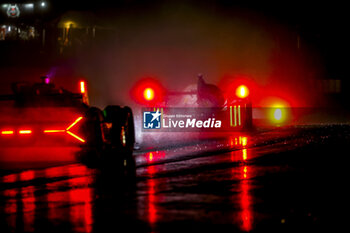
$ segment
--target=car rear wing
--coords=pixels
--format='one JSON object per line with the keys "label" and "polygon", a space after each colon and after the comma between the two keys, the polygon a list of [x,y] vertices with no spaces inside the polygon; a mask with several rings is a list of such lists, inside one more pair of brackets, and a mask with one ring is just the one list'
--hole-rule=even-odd
{"label": "car rear wing", "polygon": [[20,106],[45,106],[49,105],[56,106],[72,106],[83,103],[88,105],[89,103],[86,85],[85,81],[79,81],[79,93],[70,92],[62,88],[57,89],[52,83],[43,78],[44,81],[41,83],[27,84],[29,83],[13,83],[12,88],[13,94],[0,95],[0,101],[15,101],[15,105]]}

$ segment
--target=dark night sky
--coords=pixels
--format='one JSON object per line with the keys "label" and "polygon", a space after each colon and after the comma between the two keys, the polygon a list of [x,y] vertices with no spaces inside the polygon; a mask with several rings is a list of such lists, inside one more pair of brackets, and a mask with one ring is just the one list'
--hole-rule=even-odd
{"label": "dark night sky", "polygon": [[120,0],[114,1],[100,0],[96,2],[92,1],[77,1],[58,0],[50,2],[55,10],[57,8],[59,13],[67,10],[77,10],[92,11],[96,13],[101,17],[112,17],[121,13],[129,12],[137,17],[139,12],[146,12],[170,2],[182,2],[197,7],[210,9],[220,14],[230,15],[234,11],[240,10],[262,16],[298,31],[304,37],[314,43],[318,43],[321,50],[325,50],[326,53],[333,49],[338,51],[340,46],[346,46],[349,39],[347,35],[348,9],[345,3],[339,3],[335,1],[329,2],[316,1],[318,2],[308,1],[243,1],[221,0],[203,0],[199,1],[191,0],[179,0],[175,1],[163,0]]}
{"label": "dark night sky", "polygon": [[[305,79],[339,79],[346,80],[349,73],[346,58],[349,50],[347,30],[347,6],[333,2],[315,4],[305,1],[256,2],[248,1],[210,0],[180,0],[176,1],[166,0],[119,0],[110,2],[106,0],[88,1],[50,0],[48,4],[48,17],[55,19],[67,11],[87,11],[93,13],[99,21],[115,29],[115,34],[112,40],[104,40],[99,49],[88,53],[79,60],[79,69],[93,80],[97,80],[95,85],[103,99],[99,102],[121,100],[120,96],[126,96],[127,93],[117,93],[113,90],[107,91],[110,95],[106,97],[106,88],[125,84],[123,90],[129,90],[132,84],[119,82],[118,77],[133,81],[148,73],[167,78],[163,83],[183,77],[183,83],[179,82],[178,88],[193,81],[187,79],[199,72],[205,72],[210,82],[216,83],[227,73],[240,73],[258,77],[259,84],[268,85],[268,81],[279,87],[286,85],[297,97],[302,93],[306,93],[315,88],[312,83],[306,83]],[[301,38],[303,47],[303,55],[296,48],[297,34]],[[307,84],[303,89],[300,84]],[[175,87],[178,83],[171,83]]]}

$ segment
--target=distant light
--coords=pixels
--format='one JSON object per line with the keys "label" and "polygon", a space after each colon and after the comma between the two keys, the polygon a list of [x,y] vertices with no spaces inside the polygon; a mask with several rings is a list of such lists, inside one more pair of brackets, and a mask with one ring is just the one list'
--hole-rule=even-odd
{"label": "distant light", "polygon": [[46,77],[45,80],[45,84],[49,84],[50,82],[50,78]]}
{"label": "distant light", "polygon": [[155,96],[154,90],[151,88],[146,88],[144,91],[143,95],[145,99],[145,100],[150,101],[154,99],[154,94]]}
{"label": "distant light", "polygon": [[32,3],[27,3],[29,4],[24,4],[24,7],[30,9],[34,8],[34,4]]}
{"label": "distant light", "polygon": [[240,85],[236,90],[236,93],[237,97],[241,98],[245,98],[248,97],[249,93],[249,89],[244,85]]}
{"label": "distant light", "polygon": [[76,23],[73,21],[69,21],[71,20],[64,22],[65,29],[66,28],[71,28],[72,26],[72,28],[76,27]]}
{"label": "distant light", "polygon": [[45,2],[41,2],[41,7],[45,7],[46,5],[46,3]]}
{"label": "distant light", "polygon": [[2,4],[3,9],[4,8],[7,8],[8,6],[8,4]]}
{"label": "distant light", "polygon": [[9,26],[8,29],[9,32],[11,32],[11,26]]}
{"label": "distant light", "polygon": [[274,110],[274,119],[278,121],[280,121],[282,118],[282,110],[279,108],[278,108]]}
{"label": "distant light", "polygon": [[269,111],[269,116],[271,123],[278,125],[285,124],[285,123],[290,117],[290,112],[287,107],[283,106],[279,104],[275,104]]}

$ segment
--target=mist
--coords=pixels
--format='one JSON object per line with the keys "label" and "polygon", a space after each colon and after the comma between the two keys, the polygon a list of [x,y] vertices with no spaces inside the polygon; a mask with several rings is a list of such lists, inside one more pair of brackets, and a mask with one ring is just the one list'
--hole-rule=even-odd
{"label": "mist", "polygon": [[87,78],[89,82],[89,91],[92,104],[102,107],[108,104],[133,105],[129,92],[133,85],[142,78],[150,77],[158,79],[169,90],[184,90],[187,86],[197,82],[197,73],[203,73],[206,81],[218,85],[223,89],[229,81],[244,80],[254,84],[254,89],[251,93],[257,107],[263,101],[263,97],[274,95],[287,100],[295,106],[304,106],[313,102],[316,98],[315,79],[322,74],[318,57],[311,47],[290,28],[253,11],[238,8],[229,12],[182,3],[168,3],[145,9],[134,9],[124,12],[118,11],[111,17],[99,19],[102,25],[110,31],[109,36],[83,54],[78,60],[76,65],[78,72]]}

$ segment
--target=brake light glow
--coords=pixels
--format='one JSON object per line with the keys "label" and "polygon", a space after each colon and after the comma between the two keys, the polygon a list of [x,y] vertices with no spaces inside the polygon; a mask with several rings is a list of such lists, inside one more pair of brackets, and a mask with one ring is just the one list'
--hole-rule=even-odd
{"label": "brake light glow", "polygon": [[166,91],[158,80],[151,78],[147,78],[140,80],[131,88],[130,92],[131,96],[136,102],[140,104],[155,107],[153,106],[158,106],[163,103]]}
{"label": "brake light glow", "polygon": [[13,135],[14,133],[14,131],[10,130],[5,130],[1,131],[1,134],[4,135]]}
{"label": "brake light glow", "polygon": [[236,93],[237,97],[241,98],[245,98],[249,96],[249,88],[248,90],[247,86],[243,85],[241,85],[236,89]]}
{"label": "brake light glow", "polygon": [[154,99],[154,90],[151,88],[146,88],[143,93],[143,95],[145,99],[145,100],[150,101]]}
{"label": "brake light glow", "polygon": [[19,134],[31,134],[32,132],[32,130],[19,130]]}

